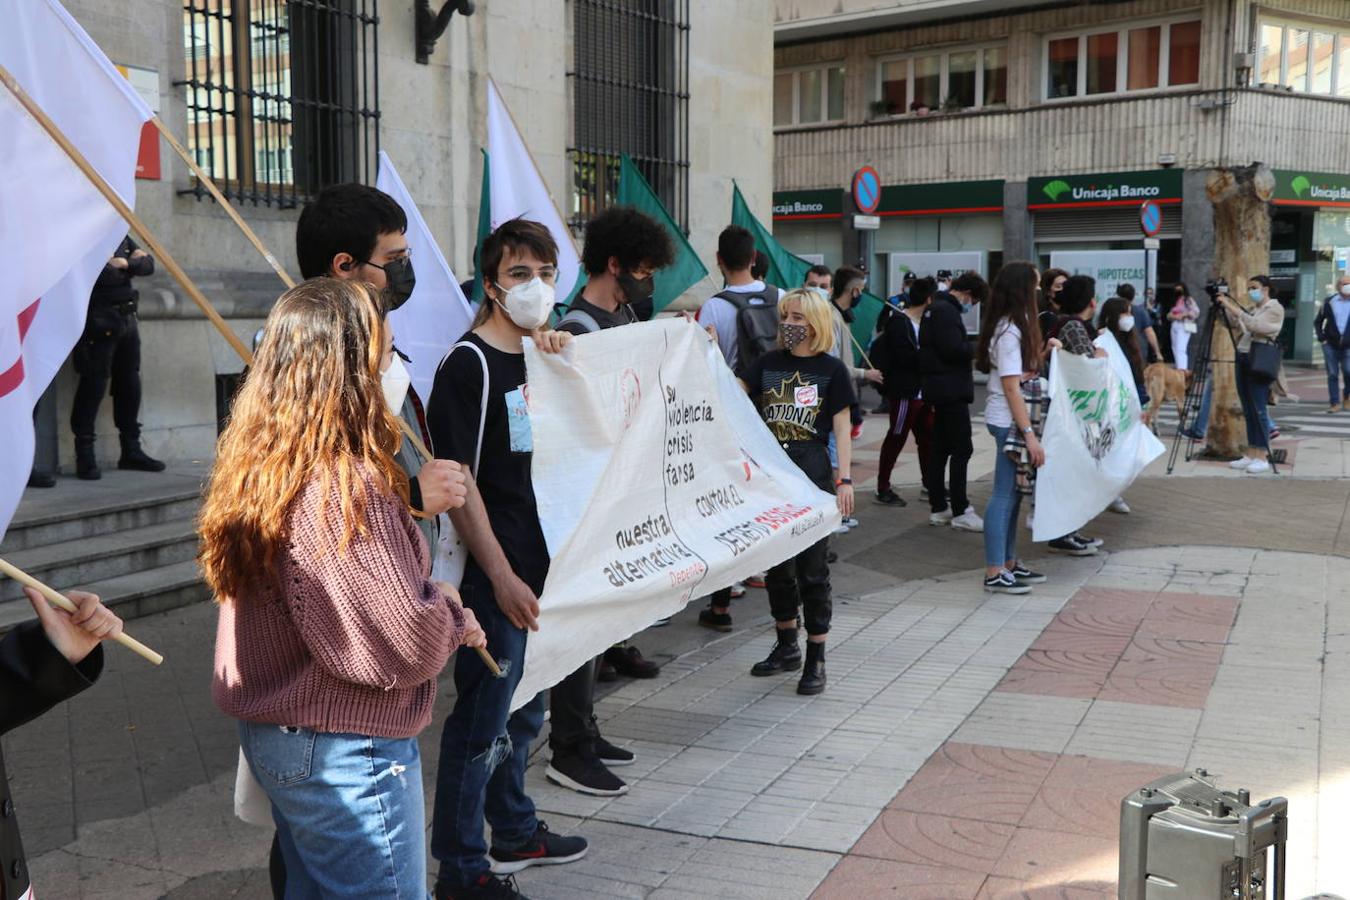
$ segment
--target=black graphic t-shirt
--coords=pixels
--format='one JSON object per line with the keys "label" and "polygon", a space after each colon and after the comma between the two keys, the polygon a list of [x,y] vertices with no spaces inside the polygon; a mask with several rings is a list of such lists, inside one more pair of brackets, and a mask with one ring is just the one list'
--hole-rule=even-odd
{"label": "black graphic t-shirt", "polygon": [[782,349],[775,349],[755,360],[746,370],[743,379],[766,424],[777,440],[784,442],[817,440],[823,443],[828,441],[834,415],[856,402],[848,370],[840,360],[828,354],[821,354],[811,357],[797,357]]}

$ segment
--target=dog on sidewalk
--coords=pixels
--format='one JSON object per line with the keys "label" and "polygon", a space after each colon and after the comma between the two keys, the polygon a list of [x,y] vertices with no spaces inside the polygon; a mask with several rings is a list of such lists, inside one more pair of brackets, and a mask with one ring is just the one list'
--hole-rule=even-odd
{"label": "dog on sidewalk", "polygon": [[1145,384],[1150,398],[1150,404],[1144,416],[1145,424],[1156,433],[1156,416],[1163,403],[1170,400],[1176,407],[1178,418],[1181,416],[1189,373],[1181,371],[1162,362],[1155,362],[1144,369]]}

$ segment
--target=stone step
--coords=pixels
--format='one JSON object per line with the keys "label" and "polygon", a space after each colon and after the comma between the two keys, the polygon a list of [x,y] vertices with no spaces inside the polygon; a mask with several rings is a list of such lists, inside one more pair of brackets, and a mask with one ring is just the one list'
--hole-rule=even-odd
{"label": "stone step", "polygon": [[44,546],[118,533],[195,517],[205,471],[202,467],[185,467],[161,473],[108,471],[100,481],[90,482],[61,477],[53,489],[27,489],[0,546],[0,557]]}
{"label": "stone step", "polygon": [[[95,593],[125,620],[187,605],[209,599],[209,591],[201,579],[195,559],[78,585],[82,589]],[[32,607],[25,597],[14,601],[0,602],[0,633],[16,625],[34,618]]]}
{"label": "stone step", "polygon": [[[59,590],[101,582],[122,576],[194,560],[198,549],[198,541],[192,519],[179,519],[131,530],[54,543],[6,554],[7,561],[35,578]],[[15,582],[3,578],[0,582],[0,602],[22,599],[22,588]]]}

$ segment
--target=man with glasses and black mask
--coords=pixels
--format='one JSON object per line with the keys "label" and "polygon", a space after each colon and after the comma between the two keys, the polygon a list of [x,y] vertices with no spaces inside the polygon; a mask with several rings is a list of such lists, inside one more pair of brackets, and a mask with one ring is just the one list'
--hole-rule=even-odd
{"label": "man with glasses and black mask", "polygon": [[[382,292],[388,312],[401,306],[412,294],[416,280],[406,235],[407,218],[403,210],[390,195],[366,185],[347,183],[325,188],[303,208],[297,226],[296,243],[301,275],[307,279],[325,275],[339,279],[364,281]],[[447,460],[422,460],[406,435],[395,458],[410,477],[410,505],[427,516],[416,520],[430,548],[436,547],[435,515],[448,511],[453,499],[462,496],[463,476],[456,464]],[[423,403],[411,386],[411,377],[396,347],[394,360],[382,378],[387,403],[430,446]]]}

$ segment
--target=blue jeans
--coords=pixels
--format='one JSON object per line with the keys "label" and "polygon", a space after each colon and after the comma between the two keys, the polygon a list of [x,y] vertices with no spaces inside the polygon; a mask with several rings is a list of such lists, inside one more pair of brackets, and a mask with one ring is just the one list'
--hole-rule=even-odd
{"label": "blue jeans", "polygon": [[397,900],[427,899],[424,795],[418,742],[415,738],[390,739],[355,734],[323,733],[304,728],[239,721],[239,740],[250,769],[271,801],[279,846],[286,865],[286,900],[381,897]]}
{"label": "blue jeans", "polygon": [[1243,413],[1246,421],[1246,432],[1247,446],[1252,449],[1268,450],[1268,438],[1270,427],[1266,412],[1271,384],[1251,378],[1249,354],[1241,353],[1237,356],[1236,373],[1236,382]]}
{"label": "blue jeans", "polygon": [[524,779],[530,747],[542,728],[544,705],[542,693],[513,713],[509,713],[510,702],[522,675],[527,631],[513,626],[501,611],[487,577],[470,561],[460,593],[464,604],[473,610],[486,635],[487,645],[506,671],[503,678],[494,678],[475,652],[463,652],[455,654],[456,703],[442,731],[431,839],[431,854],[441,863],[437,879],[457,888],[471,885],[489,871],[483,821],[492,825],[492,845],[508,850],[523,847],[533,838],[538,825],[533,802],[525,792]]}
{"label": "blue jeans", "polygon": [[1002,450],[1011,428],[987,425],[987,429],[994,439],[997,453],[993,490],[986,508],[984,532],[985,562],[988,567],[1002,567],[1008,561],[1017,559],[1016,548],[1017,520],[1023,495],[1017,491],[1017,464]]}
{"label": "blue jeans", "polygon": [[1211,371],[1205,386],[1197,415],[1190,429],[1203,438],[1208,427],[1213,395],[1213,372]]}
{"label": "blue jeans", "polygon": [[[1341,405],[1350,395],[1350,348],[1344,349],[1339,349],[1325,343],[1322,346],[1326,369],[1329,395],[1329,405]],[[1341,387],[1342,373],[1344,388]]]}

